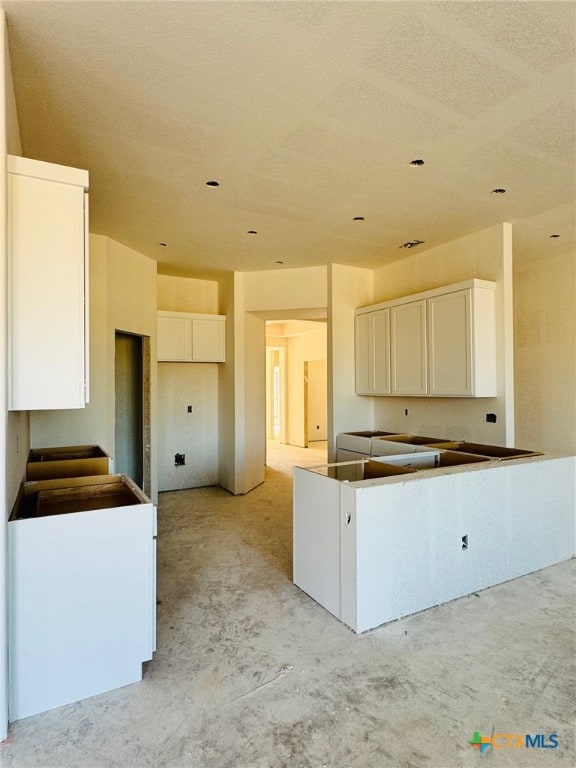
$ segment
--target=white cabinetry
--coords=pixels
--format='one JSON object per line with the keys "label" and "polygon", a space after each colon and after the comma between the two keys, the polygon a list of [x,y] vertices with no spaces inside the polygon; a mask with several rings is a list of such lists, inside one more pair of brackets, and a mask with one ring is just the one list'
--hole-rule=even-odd
{"label": "white cabinetry", "polygon": [[427,395],[426,317],[426,300],[398,305],[390,309],[391,319],[391,373],[392,383],[391,390],[392,394],[415,395]]}
{"label": "white cabinetry", "polygon": [[428,303],[429,394],[437,396],[463,396],[490,397],[496,395],[495,334],[495,289],[477,286],[429,298]]}
{"label": "white cabinetry", "polygon": [[355,358],[356,384],[356,394],[375,394],[382,395],[390,393],[390,359],[389,355],[390,335],[390,314],[388,308],[373,312],[359,315],[355,319],[355,334],[356,354]]}
{"label": "white cabinetry", "polygon": [[87,266],[88,248],[87,203],[88,171],[8,155],[8,348],[9,352],[8,403],[9,410],[26,410],[82,408],[87,401]]}
{"label": "white cabinetry", "polygon": [[217,315],[159,311],[158,316],[158,351],[157,358],[159,362],[225,362],[225,316]]}
{"label": "white cabinetry", "polygon": [[[470,397],[493,397],[497,395],[496,369],[495,283],[476,279],[405,297],[356,310],[356,393],[367,395],[389,394],[403,396]],[[390,373],[388,389],[376,383],[376,371]],[[389,313],[389,327],[380,320],[382,313]],[[386,343],[379,343],[379,339],[386,339]]]}
{"label": "white cabinetry", "polygon": [[24,484],[19,499],[26,495],[41,511],[39,517],[24,517],[15,512],[8,525],[9,597],[9,673],[10,677],[9,718],[13,721],[138,681],[142,678],[142,663],[152,658],[156,643],[156,508],[134,483],[123,475],[101,475],[96,477],[38,481]]}

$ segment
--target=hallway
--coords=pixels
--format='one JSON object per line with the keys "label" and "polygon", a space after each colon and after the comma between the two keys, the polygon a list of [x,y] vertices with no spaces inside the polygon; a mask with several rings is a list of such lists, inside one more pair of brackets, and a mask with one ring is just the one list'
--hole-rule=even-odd
{"label": "hallway", "polygon": [[[475,732],[558,733],[559,747],[551,757],[555,765],[574,765],[572,682],[574,678],[574,560],[424,612],[357,636],[291,584],[291,462],[315,464],[322,451],[271,445],[265,483],[246,496],[236,498],[218,487],[163,493],[160,500],[158,546],[159,577],[158,650],[140,683],[15,723],[0,750],[0,764],[14,768],[274,768],[457,768],[477,765],[480,757],[468,744]],[[521,755],[502,748],[497,756],[498,766],[530,768],[542,765],[543,755],[536,749]]]}

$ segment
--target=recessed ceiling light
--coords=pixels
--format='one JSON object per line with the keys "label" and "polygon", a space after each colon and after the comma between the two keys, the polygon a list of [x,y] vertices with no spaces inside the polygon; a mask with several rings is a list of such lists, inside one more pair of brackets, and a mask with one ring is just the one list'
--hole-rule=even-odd
{"label": "recessed ceiling light", "polygon": [[167,247],[167,243],[165,242],[161,242],[160,241],[159,246],[163,247]]}
{"label": "recessed ceiling light", "polygon": [[410,162],[410,166],[415,167],[419,167],[424,165],[425,161],[422,158],[418,158],[411,161]]}
{"label": "recessed ceiling light", "polygon": [[207,183],[205,184],[210,187],[219,187],[220,185],[218,181],[213,180],[205,182]]}
{"label": "recessed ceiling light", "polygon": [[276,264],[281,265],[285,263],[281,260],[279,260],[275,262]]}
{"label": "recessed ceiling light", "polygon": [[554,233],[550,235],[550,238],[559,238],[560,236],[560,234]]}
{"label": "recessed ceiling light", "polygon": [[425,242],[417,239],[413,239],[413,240],[407,242],[399,246],[399,248],[409,249],[421,244]]}
{"label": "recessed ceiling light", "polygon": [[365,219],[365,217],[363,216],[357,216],[353,218],[353,221],[364,221]]}
{"label": "recessed ceiling light", "polygon": [[247,231],[247,234],[252,235],[257,235],[258,233],[258,232],[254,230],[251,230]]}
{"label": "recessed ceiling light", "polygon": [[502,195],[506,193],[506,189],[502,188],[496,188],[491,191],[491,194],[496,195]]}

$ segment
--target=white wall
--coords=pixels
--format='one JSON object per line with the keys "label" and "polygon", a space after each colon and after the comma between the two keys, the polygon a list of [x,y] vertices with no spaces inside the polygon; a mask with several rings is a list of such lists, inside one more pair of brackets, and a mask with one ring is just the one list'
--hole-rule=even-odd
{"label": "white wall", "polygon": [[525,264],[514,262],[515,312],[516,418],[517,443],[543,452],[576,454],[576,254],[571,250],[553,257]]}
{"label": "white wall", "polygon": [[[218,392],[219,364],[177,363],[158,362],[158,470],[160,491],[218,484]],[[218,314],[218,282],[160,275],[157,279],[158,287],[158,310]],[[185,454],[185,466],[175,466],[175,453]],[[192,405],[192,413],[188,413],[187,405]]]}
{"label": "white wall", "polygon": [[262,272],[237,273],[221,280],[219,293],[220,313],[227,315],[227,362],[220,367],[219,383],[220,401],[219,450],[220,484],[233,493],[246,493],[264,480],[266,419],[265,408],[266,377],[265,368],[265,332],[264,319],[315,316],[324,313],[327,305],[327,270],[323,266],[292,270],[273,270]]}
{"label": "white wall", "polygon": [[31,447],[83,444],[99,444],[114,457],[115,449],[115,382],[114,375],[115,331],[117,330],[150,338],[152,364],[144,372],[144,378],[149,380],[151,399],[151,431],[149,447],[151,470],[150,494],[153,500],[157,499],[156,400],[157,395],[156,356],[156,262],[121,244],[100,235],[90,235],[90,402],[85,409],[66,411],[36,411],[31,413]]}
{"label": "white wall", "polygon": [[245,432],[244,451],[244,493],[264,482],[265,477],[266,442],[265,427],[265,400],[266,396],[265,379],[265,321],[250,313],[245,313],[244,320],[245,345],[244,372],[244,414],[245,418],[244,427]]}
{"label": "white wall", "polygon": [[328,358],[328,444],[329,460],[333,462],[335,454],[334,440],[336,434],[345,431],[372,428],[374,419],[373,399],[355,396],[354,333],[354,309],[374,302],[373,285],[373,271],[364,269],[333,264],[329,270]]}
{"label": "white wall", "polygon": [[[6,472],[6,505],[9,514],[25,472],[25,466],[30,446],[29,435],[29,415],[27,411],[8,412],[7,419],[6,461],[0,461]],[[5,121],[6,135],[5,140],[7,152],[14,155],[22,155],[19,127],[11,68],[6,29],[4,28],[2,33],[4,41],[4,51],[2,55],[5,69],[5,76],[2,80],[5,84],[5,96],[2,102],[5,106]],[[1,377],[3,388],[7,380],[4,373]],[[5,200],[3,196],[1,206],[4,215]]]}
{"label": "white wall", "polygon": [[[497,385],[498,396],[494,398],[430,398],[374,397],[374,426],[378,428],[411,432],[433,437],[437,436],[510,446],[514,441],[514,415],[512,327],[512,254],[510,225],[504,224],[459,239],[375,270],[374,275],[374,302],[379,302],[474,278],[496,281]],[[485,422],[485,413],[494,413],[498,416],[496,424]]]}
{"label": "white wall", "polygon": [[283,320],[299,316],[296,310],[310,310],[316,308],[324,309],[327,305],[327,271],[325,267],[309,267],[311,268],[283,269],[244,273],[244,293],[245,311],[254,312],[284,312]]}
{"label": "white wall", "polygon": [[2,71],[0,78],[0,177],[2,181],[0,185],[0,300],[0,484],[5,512],[0,529],[0,741],[6,738],[8,730],[7,682],[7,612],[6,569],[6,520],[12,508],[19,485],[24,473],[29,446],[28,413],[8,413],[6,385],[7,374],[6,321],[6,268],[7,258],[6,243],[6,153],[21,155],[20,140],[7,38],[6,19],[4,11],[0,10],[0,64]]}
{"label": "white wall", "polygon": [[218,281],[178,277],[163,275],[157,275],[157,292],[158,310],[218,314]]}
{"label": "white wall", "polygon": [[227,275],[219,281],[219,314],[226,314],[226,362],[218,367],[219,378],[218,383],[219,405],[218,449],[219,453],[219,481],[220,485],[233,493],[235,481],[235,391],[234,385],[235,377],[235,342],[234,305],[234,274]]}
{"label": "white wall", "polygon": [[[305,419],[305,406],[304,363],[308,361],[327,360],[327,329],[325,324],[318,323],[318,331],[288,338],[287,353],[287,393],[288,427],[286,439],[289,444],[305,447],[307,443],[307,439]],[[327,422],[325,416],[322,422]],[[324,388],[326,392],[327,381]]]}
{"label": "white wall", "polygon": [[308,412],[307,425],[307,437],[309,442],[327,440],[328,433],[327,428],[327,358],[307,361],[308,396],[307,401]]}

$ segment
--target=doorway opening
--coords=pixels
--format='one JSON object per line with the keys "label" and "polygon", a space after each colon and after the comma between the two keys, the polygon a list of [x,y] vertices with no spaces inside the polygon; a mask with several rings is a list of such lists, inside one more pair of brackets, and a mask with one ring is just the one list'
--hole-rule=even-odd
{"label": "doorway opening", "polygon": [[282,319],[266,322],[266,413],[267,465],[272,466],[276,458],[291,447],[308,448],[313,444],[320,464],[327,451],[327,326],[325,320]]}
{"label": "doorway opening", "polygon": [[150,370],[150,351],[149,338],[123,332],[116,331],[115,336],[115,471],[126,474],[149,495],[150,491],[150,377],[144,373]]}

